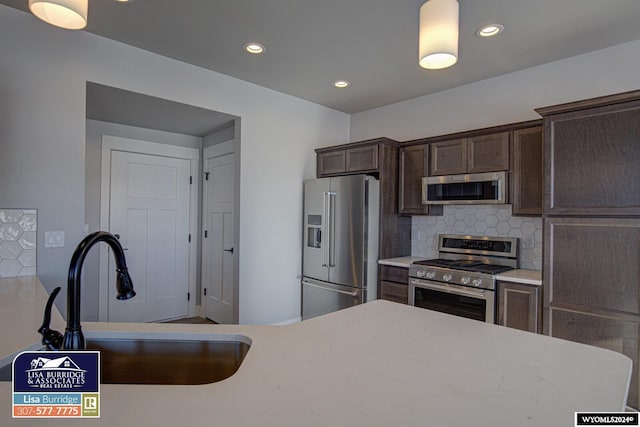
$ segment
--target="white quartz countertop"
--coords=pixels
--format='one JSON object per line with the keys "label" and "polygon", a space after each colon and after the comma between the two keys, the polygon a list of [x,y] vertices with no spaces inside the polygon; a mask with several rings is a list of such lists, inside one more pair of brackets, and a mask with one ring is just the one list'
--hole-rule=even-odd
{"label": "white quartz countertop", "polygon": [[496,280],[507,281],[518,283],[540,286],[542,285],[542,275],[540,270],[515,269],[498,275],[496,276]]}
{"label": "white quartz countertop", "polygon": [[424,260],[426,257],[420,257],[406,256],[404,257],[399,257],[379,260],[378,263],[382,265],[387,265],[401,267],[409,268],[412,263],[416,261]]}
{"label": "white quartz countertop", "polygon": [[205,425],[226,426],[323,426],[559,426],[574,425],[574,411],[621,411],[624,407],[631,371],[631,360],[618,353],[584,345],[386,301],[379,300],[287,326],[90,323],[83,325],[87,337],[108,331],[144,337],[146,333],[219,334],[242,334],[251,340],[251,347],[237,374],[222,382],[196,386],[161,386],[101,385],[101,419],[74,420],[54,419],[47,420],[11,419],[11,383],[0,383],[0,425],[95,426],[125,426],[142,425],[165,426]]}

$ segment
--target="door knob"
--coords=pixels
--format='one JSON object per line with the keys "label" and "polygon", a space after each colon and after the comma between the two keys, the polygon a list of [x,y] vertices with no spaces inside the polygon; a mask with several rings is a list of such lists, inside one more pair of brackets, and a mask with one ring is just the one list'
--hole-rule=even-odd
{"label": "door knob", "polygon": [[233,247],[229,249],[222,249],[226,252],[229,252],[233,254],[234,253],[234,249]]}

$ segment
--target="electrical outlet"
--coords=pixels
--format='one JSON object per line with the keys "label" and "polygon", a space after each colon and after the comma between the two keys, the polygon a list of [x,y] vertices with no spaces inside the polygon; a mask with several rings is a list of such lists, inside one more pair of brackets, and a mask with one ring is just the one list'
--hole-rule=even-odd
{"label": "electrical outlet", "polygon": [[534,248],[535,244],[533,236],[524,236],[523,239],[523,248]]}
{"label": "electrical outlet", "polygon": [[64,247],[65,231],[52,231],[50,232],[45,232],[45,236],[44,247],[49,248]]}

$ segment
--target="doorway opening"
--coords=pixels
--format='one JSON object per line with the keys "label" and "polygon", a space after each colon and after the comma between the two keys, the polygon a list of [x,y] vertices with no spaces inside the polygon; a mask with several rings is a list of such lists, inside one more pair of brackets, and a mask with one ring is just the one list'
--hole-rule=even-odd
{"label": "doorway opening", "polygon": [[[203,273],[211,270],[212,259],[203,250],[205,230],[209,238],[211,230],[207,229],[203,212],[205,181],[203,153],[225,151],[234,155],[230,190],[232,194],[231,231],[226,231],[227,244],[230,238],[234,248],[232,262],[227,261],[225,276],[230,282],[226,283],[230,315],[225,314],[224,323],[238,323],[238,306],[239,232],[238,228],[239,206],[239,178],[240,118],[231,115],[87,81],[86,102],[85,212],[85,233],[101,230],[119,234],[124,247],[128,249],[128,262],[136,290],[141,289],[143,297],[135,304],[116,306],[109,294],[111,285],[108,248],[102,247],[88,256],[84,266],[83,321],[157,321],[192,316],[208,316],[219,322],[221,318],[214,312],[207,313],[204,292],[210,293],[211,285],[203,282]],[[189,173],[190,187],[172,184],[184,181],[185,170]],[[173,277],[156,288],[157,277]],[[172,200],[169,194],[178,194],[178,186],[183,194]],[[138,268],[139,286],[133,273]],[[176,259],[176,263],[167,263],[168,259]]]}

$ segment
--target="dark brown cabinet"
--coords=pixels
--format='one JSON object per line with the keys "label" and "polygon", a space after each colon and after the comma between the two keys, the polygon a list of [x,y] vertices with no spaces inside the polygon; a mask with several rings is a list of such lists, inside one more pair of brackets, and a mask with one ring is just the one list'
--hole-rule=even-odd
{"label": "dark brown cabinet", "polygon": [[448,141],[435,142],[431,144],[431,166],[430,175],[435,176],[443,175],[462,174],[467,173],[467,161],[468,157],[467,150],[467,139],[457,139]]}
{"label": "dark brown cabinet", "polygon": [[545,284],[544,309],[544,332],[552,336],[597,346],[620,352],[633,360],[633,370],[627,405],[638,408],[640,384],[638,373],[640,333],[640,211],[640,103],[640,91],[621,94],[535,110],[544,116],[544,159],[545,171],[543,280]]}
{"label": "dark brown cabinet", "polygon": [[591,101],[535,110],[545,117],[545,156],[547,160],[545,168],[545,189],[549,196],[545,201],[545,212],[549,214],[585,215],[640,215],[640,91],[608,97],[600,98]]}
{"label": "dark brown cabinet", "polygon": [[531,285],[511,282],[499,281],[497,285],[498,297],[498,324],[509,327],[535,333],[542,333],[542,298],[540,286]]}
{"label": "dark brown cabinet", "polygon": [[329,151],[317,151],[317,173],[318,177],[375,171],[379,170],[378,154],[379,148],[377,143],[370,144],[353,148],[329,149]]}
{"label": "dark brown cabinet", "polygon": [[317,177],[322,177],[355,174],[368,174],[378,179],[380,184],[379,241],[378,259],[384,259],[409,255],[411,250],[411,217],[398,216],[398,143],[388,138],[379,138],[375,139],[316,149],[317,161]]}
{"label": "dark brown cabinet", "polygon": [[543,212],[543,138],[543,127],[539,126],[532,128],[521,129],[513,131],[513,159],[511,179],[511,190],[512,214],[523,216],[540,216]]}
{"label": "dark brown cabinet", "polygon": [[628,404],[636,409],[638,404],[638,364],[640,357],[638,350],[640,323],[640,218],[600,218],[550,217],[545,219],[545,258],[544,263],[545,303],[545,333],[552,336],[597,346],[620,352],[631,358],[634,364],[633,375]]}
{"label": "dark brown cabinet", "polygon": [[493,134],[482,135],[465,138],[435,142],[431,144],[431,176],[500,171],[509,169],[509,132],[501,132]]}
{"label": "dark brown cabinet", "polygon": [[509,132],[501,132],[501,133],[471,137],[467,139],[468,151],[468,173],[476,173],[509,170]]}
{"label": "dark brown cabinet", "polygon": [[379,283],[378,295],[379,299],[383,299],[404,304],[408,304],[408,268],[395,266],[383,265],[381,264],[378,271]]}
{"label": "dark brown cabinet", "polygon": [[429,153],[430,149],[428,143],[399,148],[399,166],[398,213],[403,214],[412,215],[416,214],[421,215],[431,214],[438,215],[442,214],[442,206],[426,205],[422,205],[422,178],[428,176],[429,160]]}

